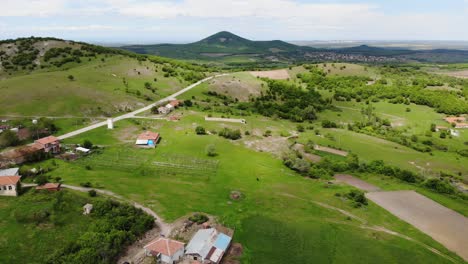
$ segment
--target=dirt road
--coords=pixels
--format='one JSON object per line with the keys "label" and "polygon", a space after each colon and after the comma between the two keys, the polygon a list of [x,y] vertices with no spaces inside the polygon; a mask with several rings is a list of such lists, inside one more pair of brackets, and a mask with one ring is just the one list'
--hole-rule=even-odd
{"label": "dirt road", "polygon": [[[190,90],[204,82],[211,80],[211,79],[227,75],[229,74],[221,74],[219,75],[211,76],[197,82],[177,92],[158,101],[154,103],[134,111],[114,118],[113,119],[114,122],[128,118],[132,118],[136,115],[143,112],[150,110],[152,107],[160,105],[170,100],[174,99],[178,96]],[[57,138],[61,140],[72,137],[91,130],[107,125],[107,121],[103,121],[74,131],[68,133],[60,136]]]}
{"label": "dirt road", "polygon": [[439,204],[428,198],[413,191],[394,191],[390,192],[377,192],[367,193],[366,197],[398,217],[403,220],[409,223],[418,229],[427,234],[440,243],[460,256],[466,261],[468,261],[468,219],[464,216]]}

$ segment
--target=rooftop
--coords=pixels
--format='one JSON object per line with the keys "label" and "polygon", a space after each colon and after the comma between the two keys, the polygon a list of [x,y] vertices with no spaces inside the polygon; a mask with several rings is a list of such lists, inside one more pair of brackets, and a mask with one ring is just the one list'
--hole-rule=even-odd
{"label": "rooftop", "polygon": [[145,249],[150,251],[152,254],[156,253],[155,255],[159,254],[159,253],[166,256],[172,256],[178,251],[184,247],[184,243],[166,238],[159,238],[155,240],[144,246]]}
{"label": "rooftop", "polygon": [[59,141],[59,139],[53,136],[47,136],[49,137],[42,138],[35,141],[35,142],[43,145],[48,144],[49,144]]}
{"label": "rooftop", "polygon": [[10,168],[8,169],[0,170],[0,177],[3,176],[14,176],[18,175],[19,169],[20,168]]}
{"label": "rooftop", "polygon": [[137,139],[140,140],[155,140],[159,138],[159,134],[154,132],[148,131],[147,131],[143,132],[143,133],[139,135]]}
{"label": "rooftop", "polygon": [[0,177],[0,186],[10,185],[14,185],[17,184],[20,180],[20,176],[2,176],[4,177]]}
{"label": "rooftop", "polygon": [[36,189],[37,190],[53,189],[57,189],[60,188],[61,184],[59,183],[47,183],[41,186],[37,186]]}

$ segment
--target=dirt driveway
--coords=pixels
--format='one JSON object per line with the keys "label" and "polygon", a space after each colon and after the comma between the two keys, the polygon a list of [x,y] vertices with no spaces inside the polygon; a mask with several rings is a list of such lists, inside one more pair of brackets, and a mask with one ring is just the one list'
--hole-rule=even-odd
{"label": "dirt driveway", "polygon": [[355,187],[361,190],[371,192],[380,191],[380,188],[374,185],[368,183],[360,179],[350,175],[340,174],[338,174],[333,177],[339,182],[343,182],[350,185]]}
{"label": "dirt driveway", "polygon": [[377,192],[367,193],[366,197],[379,205],[401,219],[409,223],[418,229],[427,234],[450,250],[455,252],[466,261],[468,261],[468,219],[462,215],[437,203],[430,199],[413,191],[394,191],[390,192]]}

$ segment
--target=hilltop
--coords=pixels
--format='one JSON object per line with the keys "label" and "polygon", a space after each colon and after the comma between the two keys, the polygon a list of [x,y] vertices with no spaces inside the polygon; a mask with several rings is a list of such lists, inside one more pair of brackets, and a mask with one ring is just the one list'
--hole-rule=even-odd
{"label": "hilltop", "polygon": [[316,62],[339,61],[372,63],[419,62],[434,62],[441,63],[468,62],[468,50],[444,50],[440,49],[430,50],[414,50],[396,47],[376,47],[365,45],[341,48],[318,48],[297,45],[280,40],[262,41],[255,41],[247,39],[226,31],[222,31],[196,42],[185,44],[164,44],[123,46],[122,49],[142,54],[151,54],[166,57],[215,63],[235,67],[244,67],[256,68],[282,66],[305,62]]}
{"label": "hilltop", "polygon": [[207,69],[182,62],[158,57],[138,54],[122,50],[103,47],[86,43],[50,38],[31,38],[0,41],[0,91],[2,95],[0,99],[1,108],[0,115],[59,116],[76,116],[99,117],[111,116],[117,113],[129,111],[164,97],[204,77]]}

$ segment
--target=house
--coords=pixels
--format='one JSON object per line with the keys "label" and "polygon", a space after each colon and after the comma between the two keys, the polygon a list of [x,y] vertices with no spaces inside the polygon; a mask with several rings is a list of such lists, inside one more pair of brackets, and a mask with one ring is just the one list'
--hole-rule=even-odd
{"label": "house", "polygon": [[166,114],[170,113],[171,110],[166,107],[162,106],[158,108],[158,113],[161,114]]}
{"label": "house", "polygon": [[153,132],[149,131],[145,131],[145,132],[139,135],[137,139],[135,144],[141,147],[145,147],[154,148],[158,142],[159,138],[160,137],[158,133]]}
{"label": "house", "polygon": [[56,191],[60,191],[61,185],[61,183],[46,183],[46,184],[39,186],[38,186],[34,189],[39,190]]}
{"label": "house", "polygon": [[200,261],[202,263],[212,263],[216,264],[219,263],[227,250],[228,249],[232,239],[231,237],[223,233],[219,232],[214,228],[207,229],[200,229],[194,236],[190,241],[186,248],[186,255],[190,258],[194,260]]}
{"label": "house", "polygon": [[93,205],[88,203],[84,205],[83,208],[83,215],[88,215],[92,212],[93,206]]}
{"label": "house", "polygon": [[169,106],[170,105],[174,108],[180,107],[179,106],[181,103],[181,101],[177,100],[173,100],[169,102]]}
{"label": "house", "polygon": [[435,132],[436,130],[436,132],[443,131],[447,131],[450,129],[448,127],[444,126],[436,126]]}
{"label": "house", "polygon": [[17,186],[20,182],[20,176],[4,176],[0,177],[0,196],[17,196],[18,194]]}
{"label": "house", "polygon": [[158,263],[162,263],[171,264],[175,263],[183,257],[184,253],[184,243],[166,238],[159,238],[144,246],[145,254],[148,256],[152,256],[156,258]]}
{"label": "house", "polygon": [[455,126],[454,127],[459,129],[468,128],[468,124],[465,116],[461,116],[457,117],[448,117],[444,118],[445,121],[451,124],[455,124]]}
{"label": "house", "polygon": [[19,176],[19,168],[8,168],[10,169],[6,169],[0,170],[0,177],[5,176]]}
{"label": "house", "polygon": [[47,153],[50,153],[55,154],[60,152],[60,143],[59,139],[53,136],[47,136],[49,137],[42,138],[35,141],[35,145],[42,150]]}

